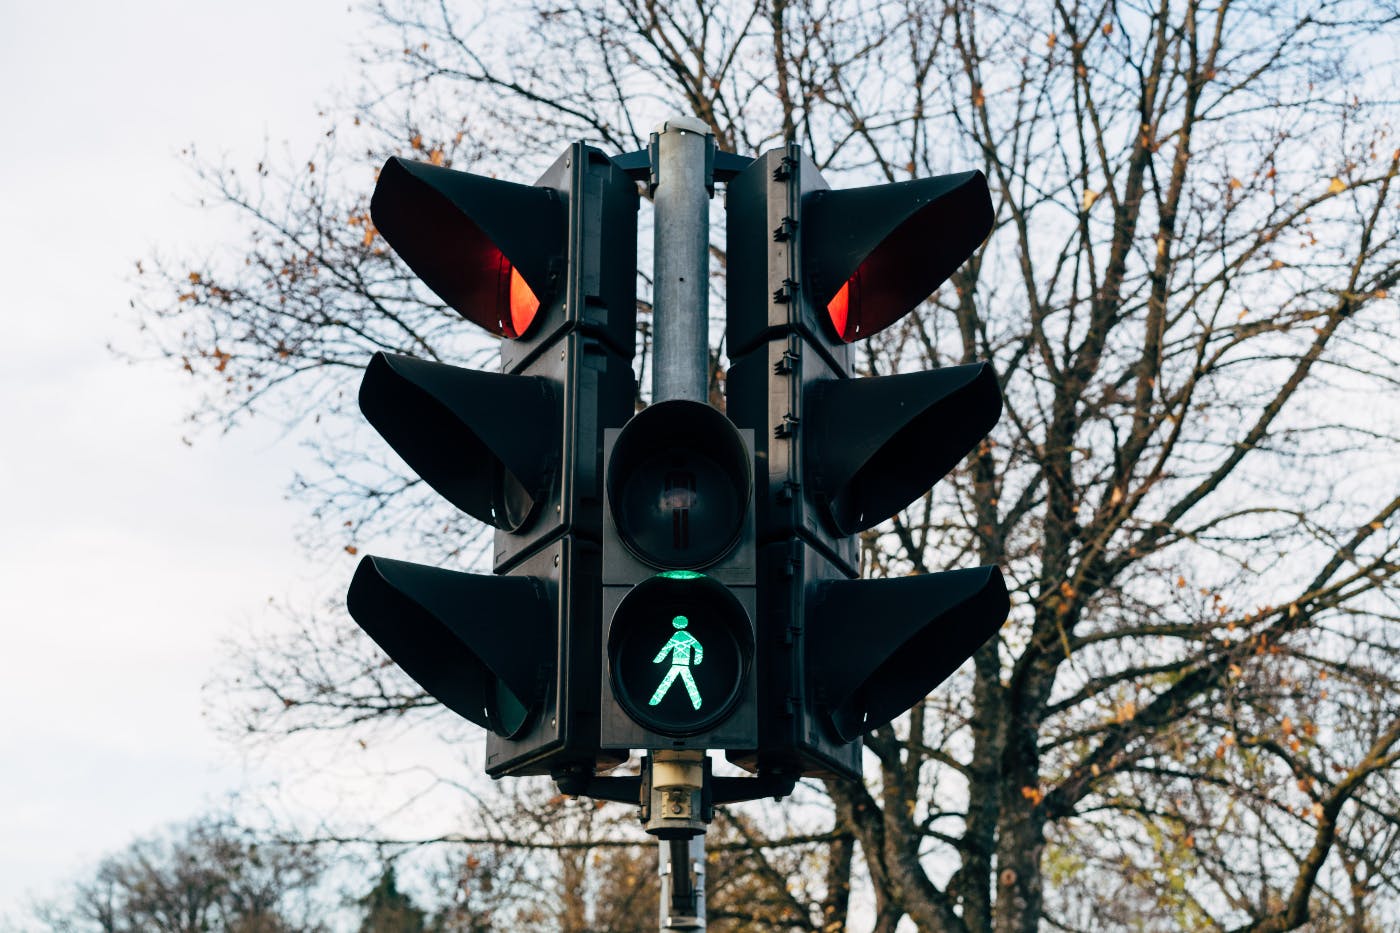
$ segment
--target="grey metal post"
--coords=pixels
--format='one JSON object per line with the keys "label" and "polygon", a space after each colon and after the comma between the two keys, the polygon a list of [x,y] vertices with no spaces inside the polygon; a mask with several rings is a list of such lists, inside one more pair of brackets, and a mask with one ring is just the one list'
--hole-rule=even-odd
{"label": "grey metal post", "polygon": [[[684,930],[702,931],[706,929],[705,878],[705,835],[697,835],[687,839],[659,840],[660,910],[660,931]],[[677,901],[687,906],[677,910]]]}
{"label": "grey metal post", "polygon": [[[708,339],[709,247],[709,168],[714,142],[705,123],[693,117],[672,117],[656,129],[654,211],[654,242],[652,378],[653,401],[680,399],[707,402],[710,363]],[[660,905],[659,916],[660,931],[706,929],[704,890],[704,834],[685,840],[659,840]]]}
{"label": "grey metal post", "polygon": [[653,400],[683,399],[706,402],[708,394],[709,360],[708,334],[709,196],[707,173],[709,150],[714,144],[706,124],[694,117],[673,117],[656,128],[656,185],[654,193],[653,384]]}

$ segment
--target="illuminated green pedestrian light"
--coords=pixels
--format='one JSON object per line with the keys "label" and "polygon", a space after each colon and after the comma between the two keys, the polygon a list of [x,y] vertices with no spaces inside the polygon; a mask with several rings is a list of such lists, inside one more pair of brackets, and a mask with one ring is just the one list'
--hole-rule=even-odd
{"label": "illuminated green pedestrian light", "polygon": [[693,649],[694,664],[698,666],[703,661],[703,648],[700,642],[684,630],[690,622],[684,615],[677,615],[671,622],[676,631],[652,660],[653,665],[663,663],[667,655],[671,655],[671,667],[651,697],[648,705],[657,706],[678,677],[683,681],[694,710],[698,711],[702,704],[702,697],[690,669]]}
{"label": "illuminated green pedestrian light", "polygon": [[646,730],[674,738],[700,734],[724,720],[742,698],[753,646],[748,609],[715,576],[695,573],[691,579],[664,577],[658,573],[642,580],[622,597],[615,611],[607,645],[608,675],[613,692],[626,715]]}

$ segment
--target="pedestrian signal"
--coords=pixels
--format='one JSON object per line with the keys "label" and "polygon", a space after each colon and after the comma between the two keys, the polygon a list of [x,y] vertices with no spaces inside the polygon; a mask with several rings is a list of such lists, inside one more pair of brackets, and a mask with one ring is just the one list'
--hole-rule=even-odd
{"label": "pedestrian signal", "polygon": [[603,748],[737,748],[756,739],[754,679],[750,676],[754,653],[754,538],[752,432],[739,431],[720,411],[697,401],[671,400],[656,403],[633,417],[621,430],[605,432],[605,513],[603,554],[605,642],[602,739]]}
{"label": "pedestrian signal", "polygon": [[752,654],[752,629],[745,607],[725,585],[701,573],[681,571],[658,574],[630,589],[613,614],[608,648],[613,695],[625,713],[641,727],[668,736],[690,736],[708,729],[728,716],[744,687],[747,660]]}

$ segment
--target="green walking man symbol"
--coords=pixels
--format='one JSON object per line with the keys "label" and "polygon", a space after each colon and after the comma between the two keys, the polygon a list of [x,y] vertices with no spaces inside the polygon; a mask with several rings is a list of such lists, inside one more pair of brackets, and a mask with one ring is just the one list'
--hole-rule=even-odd
{"label": "green walking man symbol", "polygon": [[689,624],[686,616],[676,615],[671,622],[676,631],[653,659],[653,663],[661,664],[669,653],[672,657],[670,669],[650,699],[649,705],[657,706],[678,677],[682,679],[694,709],[699,710],[702,704],[701,694],[690,671],[692,648],[694,653],[694,664],[699,665],[703,659],[703,648],[700,642],[684,630]]}

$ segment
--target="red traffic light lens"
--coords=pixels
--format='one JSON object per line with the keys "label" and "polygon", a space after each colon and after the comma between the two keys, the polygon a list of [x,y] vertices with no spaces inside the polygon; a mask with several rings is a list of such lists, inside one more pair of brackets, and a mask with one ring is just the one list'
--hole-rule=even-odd
{"label": "red traffic light lens", "polygon": [[994,216],[985,177],[978,171],[846,190],[823,189],[804,194],[802,210],[803,276],[814,302],[824,302],[832,331],[844,342],[866,339],[887,328],[918,307],[976,251],[992,227]]}
{"label": "red traffic light lens", "polygon": [[525,336],[535,326],[542,306],[556,298],[557,273],[565,257],[566,205],[557,191],[545,187],[522,185],[393,157],[384,164],[371,203],[371,215],[377,229],[425,284],[459,314],[488,331],[514,340]]}
{"label": "red traffic light lens", "polygon": [[[859,320],[859,281],[860,275],[859,271],[846,281],[827,305],[827,311],[835,331],[839,338],[846,342],[851,342],[858,336],[847,332],[849,322]],[[851,314],[853,304],[855,313]]]}
{"label": "red traffic light lens", "polygon": [[501,333],[507,338],[517,339],[525,335],[532,325],[540,307],[540,301],[519,272],[503,254],[498,253],[499,285],[497,292],[497,314]]}

